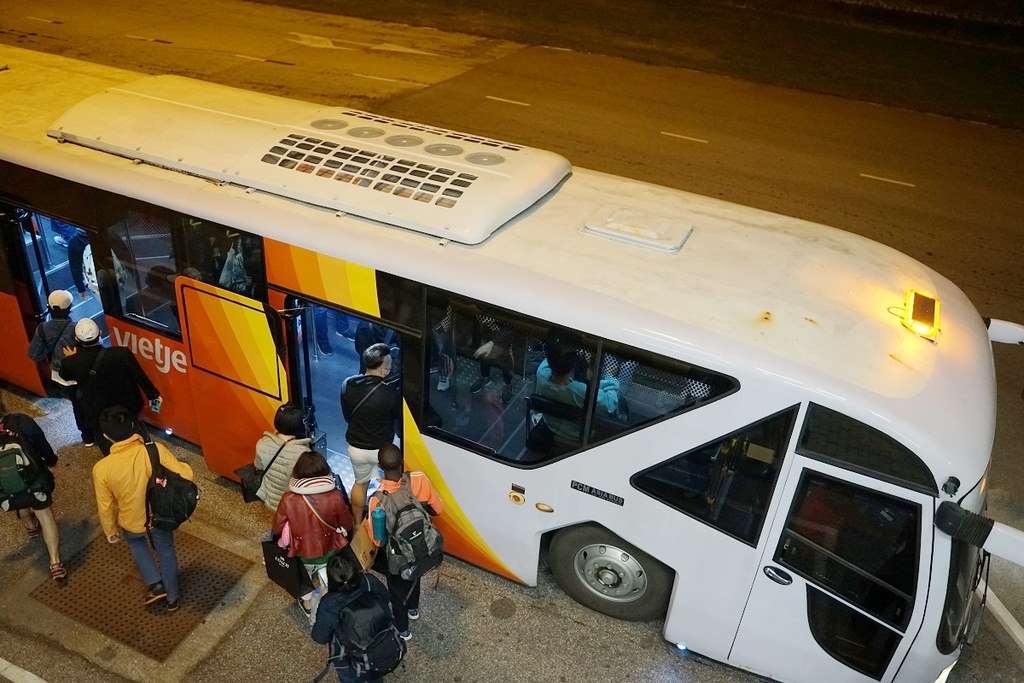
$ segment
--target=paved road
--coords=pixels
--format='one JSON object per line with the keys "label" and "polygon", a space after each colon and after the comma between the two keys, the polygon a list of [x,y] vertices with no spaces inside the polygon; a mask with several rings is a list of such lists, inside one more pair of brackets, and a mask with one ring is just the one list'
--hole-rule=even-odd
{"label": "paved road", "polygon": [[[758,85],[687,71],[646,66],[609,58],[401,26],[250,5],[233,0],[183,1],[155,7],[113,0],[91,2],[0,0],[0,42],[156,73],[171,72],[328,103],[342,104],[556,150],[582,166],[640,178],[834,225],[877,239],[919,258],[961,285],[984,314],[1024,321],[1022,217],[1024,213],[1024,133]],[[682,658],[660,639],[658,625],[617,624],[578,607],[555,590],[545,572],[540,589],[523,589],[453,561],[445,567],[434,620],[425,620],[405,680],[574,680],[595,673],[624,680],[751,681],[755,678],[703,660]],[[246,617],[189,679],[223,680],[240,671],[261,672],[248,661],[248,642],[274,642],[309,675],[320,652],[305,641],[286,602],[270,586],[255,594]],[[1024,528],[1021,399],[1024,382],[1024,353],[1017,349],[997,348],[1000,406],[991,492],[993,515]],[[106,669],[80,660],[60,634],[38,639],[20,635],[18,625],[5,623],[0,655],[52,680],[107,680]],[[1024,678],[1020,655],[1003,631],[989,619],[976,649],[968,652],[951,681],[1015,681]],[[202,522],[255,538],[264,522],[251,505],[240,518],[233,490],[209,476]],[[1024,622],[1024,576],[1000,562],[993,570],[992,585],[1013,616]],[[60,513],[75,521],[80,546],[90,533],[88,490],[80,488]],[[0,578],[20,578],[31,564],[23,555],[5,559]],[[66,446],[73,470],[93,456]],[[4,524],[4,548],[23,542]],[[46,403],[56,426],[60,408]]]}

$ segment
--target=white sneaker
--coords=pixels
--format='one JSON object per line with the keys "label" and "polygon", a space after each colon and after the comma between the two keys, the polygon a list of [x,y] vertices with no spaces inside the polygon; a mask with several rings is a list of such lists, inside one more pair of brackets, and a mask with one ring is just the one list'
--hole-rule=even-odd
{"label": "white sneaker", "polygon": [[437,391],[442,392],[449,390],[451,384],[449,377],[443,377],[438,380]]}
{"label": "white sneaker", "polygon": [[413,621],[419,619],[420,614],[418,609],[408,609],[407,611],[409,620]]}

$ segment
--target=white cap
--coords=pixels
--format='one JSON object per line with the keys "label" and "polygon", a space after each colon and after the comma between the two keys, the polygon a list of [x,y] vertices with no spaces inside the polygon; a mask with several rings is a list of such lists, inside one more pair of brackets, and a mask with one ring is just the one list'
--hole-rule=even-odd
{"label": "white cap", "polygon": [[90,318],[83,318],[76,323],[75,328],[75,335],[77,340],[86,343],[92,342],[98,339],[99,335],[99,329],[95,322]]}
{"label": "white cap", "polygon": [[47,301],[50,308],[70,310],[73,302],[72,294],[66,290],[54,290],[49,296]]}

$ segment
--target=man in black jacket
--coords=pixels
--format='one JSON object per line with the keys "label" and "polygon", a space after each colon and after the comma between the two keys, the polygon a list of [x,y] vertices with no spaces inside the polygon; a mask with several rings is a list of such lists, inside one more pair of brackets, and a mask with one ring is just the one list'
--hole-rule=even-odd
{"label": "man in black jacket", "polygon": [[83,441],[89,447],[98,441],[104,456],[109,453],[111,444],[98,429],[99,414],[106,408],[119,405],[127,408],[133,417],[137,418],[144,405],[144,398],[159,403],[160,395],[158,390],[146,375],[135,356],[125,347],[104,348],[100,343],[98,326],[90,318],[84,318],[75,325],[76,347],[65,347],[65,356],[60,373],[64,379],[76,381],[78,386],[78,401],[81,410]]}
{"label": "man in black jacket", "polygon": [[366,494],[369,482],[377,476],[378,466],[378,451],[383,445],[393,443],[395,436],[395,425],[400,416],[401,397],[398,390],[385,382],[391,372],[392,362],[390,347],[384,343],[376,343],[367,348],[362,354],[362,361],[366,368],[365,373],[347,378],[342,384],[341,395],[342,413],[347,423],[346,440],[356,480],[351,492],[353,518],[358,525],[365,510]]}

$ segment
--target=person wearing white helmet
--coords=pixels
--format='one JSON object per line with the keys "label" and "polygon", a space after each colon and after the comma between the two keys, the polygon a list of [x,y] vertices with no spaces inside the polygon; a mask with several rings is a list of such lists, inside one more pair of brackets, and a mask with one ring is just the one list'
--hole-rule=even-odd
{"label": "person wearing white helmet", "polygon": [[76,346],[65,347],[65,357],[60,373],[64,379],[77,382],[77,396],[82,424],[86,425],[82,432],[83,443],[88,446],[98,443],[104,455],[108,454],[111,444],[99,430],[99,416],[105,408],[116,406],[125,407],[136,419],[144,404],[144,396],[151,401],[158,401],[160,397],[159,391],[146,375],[133,353],[126,348],[118,346],[107,348],[100,344],[100,331],[96,323],[91,318],[84,318],[75,324]]}

